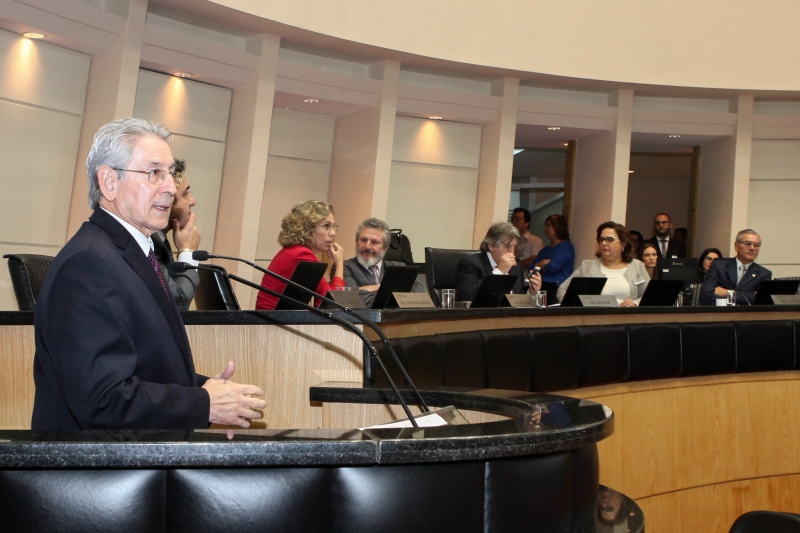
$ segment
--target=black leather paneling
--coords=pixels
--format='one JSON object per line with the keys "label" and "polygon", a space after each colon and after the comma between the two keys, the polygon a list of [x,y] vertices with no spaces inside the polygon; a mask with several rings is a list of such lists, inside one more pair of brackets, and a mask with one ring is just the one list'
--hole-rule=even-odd
{"label": "black leather paneling", "polygon": [[55,531],[63,533],[155,533],[164,531],[165,518],[166,472],[156,470],[79,470],[11,471],[0,471],[0,514],[2,518],[2,532],[7,533],[22,533]]}
{"label": "black leather paneling", "polygon": [[441,337],[437,335],[404,338],[404,357],[402,361],[410,377],[418,388],[437,389],[444,383],[443,353]]}
{"label": "black leather paneling", "polygon": [[627,330],[625,325],[610,325],[606,326],[582,326],[576,328],[579,340],[581,363],[579,386],[584,387],[625,382],[629,375]]}
{"label": "black leather paneling", "polygon": [[679,324],[629,324],[628,329],[629,341],[630,381],[674,378],[681,376],[681,333]]}
{"label": "black leather paneling", "polygon": [[445,385],[449,387],[474,387],[481,388],[485,387],[485,375],[482,338],[480,332],[464,332],[441,335],[444,352],[443,356]]}
{"label": "black leather paneling", "polygon": [[487,388],[526,391],[530,390],[530,376],[531,372],[529,336],[527,329],[512,329],[510,330],[490,330],[482,332],[483,340],[483,348],[487,382]]}
{"label": "black leather paneling", "polygon": [[737,372],[748,372],[790,370],[794,368],[795,350],[794,328],[791,321],[755,321],[751,322],[735,322],[737,350]]}
{"label": "black leather paneling", "polygon": [[578,387],[580,364],[578,338],[575,328],[553,328],[529,329],[531,352],[531,390],[538,392],[546,392],[573,389]]}
{"label": "black leather paneling", "polygon": [[681,325],[682,351],[682,376],[695,376],[732,373],[736,371],[736,352],[735,331],[732,323],[686,323]]}
{"label": "black leather paneling", "polygon": [[331,531],[332,511],[333,502],[330,497],[332,470],[328,468],[275,468],[271,469],[187,469],[170,471],[168,476],[167,521],[167,532],[205,533],[243,531]]}
{"label": "black leather paneling", "polygon": [[[341,468],[336,471],[335,491],[331,502],[336,514],[330,526],[330,531],[353,532],[365,531],[385,533],[437,533],[448,531],[463,533],[483,533],[484,485],[484,462],[466,463],[446,463],[419,465]],[[536,483],[536,479],[529,479],[530,483]]]}
{"label": "black leather paneling", "polygon": [[767,511],[752,511],[742,515],[735,521],[730,530],[730,533],[800,533],[800,515],[791,513]]}

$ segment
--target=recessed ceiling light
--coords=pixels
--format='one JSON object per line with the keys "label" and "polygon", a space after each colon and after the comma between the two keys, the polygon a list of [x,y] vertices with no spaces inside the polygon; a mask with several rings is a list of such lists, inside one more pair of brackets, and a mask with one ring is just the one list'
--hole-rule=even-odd
{"label": "recessed ceiling light", "polygon": [[319,103],[319,100],[314,98],[306,98],[305,100],[304,98],[304,103]]}
{"label": "recessed ceiling light", "polygon": [[564,146],[569,146],[569,143],[563,143]]}
{"label": "recessed ceiling light", "polygon": [[671,134],[667,136],[670,138],[679,138],[682,136],[678,134]]}
{"label": "recessed ceiling light", "polygon": [[442,117],[440,116],[429,116],[428,118],[432,120],[442,120]]}
{"label": "recessed ceiling light", "polygon": [[553,127],[548,127],[548,130],[553,131],[557,131],[561,129],[562,128],[555,126],[551,126]]}
{"label": "recessed ceiling light", "polygon": [[182,78],[190,78],[194,75],[192,73],[186,72],[175,72],[174,75],[175,77]]}
{"label": "recessed ceiling light", "polygon": [[38,39],[43,39],[45,36],[43,34],[34,32],[27,32],[22,34],[22,36],[26,38],[35,40]]}
{"label": "recessed ceiling light", "polygon": [[628,171],[629,173],[630,174],[634,173],[634,170],[630,170]]}
{"label": "recessed ceiling light", "polygon": [[514,149],[513,152],[514,156],[515,155],[524,151],[524,149]]}

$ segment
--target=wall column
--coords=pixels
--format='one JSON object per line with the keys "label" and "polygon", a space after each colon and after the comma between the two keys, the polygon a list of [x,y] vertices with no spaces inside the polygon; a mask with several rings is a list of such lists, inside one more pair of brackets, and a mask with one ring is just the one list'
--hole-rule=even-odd
{"label": "wall column", "polygon": [[619,90],[609,96],[609,105],[617,109],[614,129],[583,138],[578,141],[572,207],[572,224],[570,228],[573,243],[576,249],[576,265],[581,260],[594,257],[596,246],[596,228],[600,223],[611,220],[624,224],[627,210],[627,195],[629,171],[633,97],[633,90]]}
{"label": "wall column", "polygon": [[92,214],[88,202],[88,186],[86,168],[86,161],[96,132],[101,126],[118,119],[133,117],[133,114],[147,11],[148,0],[128,0],[128,11],[127,22],[124,29],[117,39],[113,48],[106,54],[92,58],[86,95],[86,100],[78,150],[77,161],[67,228],[67,241],[77,232],[81,225]]}
{"label": "wall column", "polygon": [[[261,59],[250,83],[246,86],[233,92],[226,144],[214,247],[214,253],[251,259],[255,259],[267,164],[269,143],[280,42],[279,37],[263,34],[248,39],[245,46],[248,52],[260,55]],[[262,276],[250,267],[239,263],[225,261],[220,263],[229,271],[258,283]],[[252,289],[236,283],[235,292],[242,308],[253,308],[258,293]]]}
{"label": "wall column", "polygon": [[481,146],[473,239],[473,247],[477,249],[490,225],[494,222],[507,220],[508,216],[513,167],[513,151],[515,143],[519,89],[519,80],[515,78],[505,78],[491,83],[491,94],[502,98],[498,119],[482,126]]}
{"label": "wall column", "polygon": [[393,61],[383,61],[370,67],[370,78],[383,80],[377,106],[337,118],[335,128],[330,178],[329,201],[334,207],[337,222],[340,226],[337,242],[345,248],[345,257],[352,257],[355,252],[353,235],[359,224],[368,217],[375,217],[385,220],[387,213],[400,68],[400,63]]}

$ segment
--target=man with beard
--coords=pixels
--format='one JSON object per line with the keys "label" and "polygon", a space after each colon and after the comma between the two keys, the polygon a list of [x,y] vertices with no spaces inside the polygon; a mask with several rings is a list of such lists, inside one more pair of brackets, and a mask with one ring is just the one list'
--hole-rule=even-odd
{"label": "man with beard", "polygon": [[653,227],[654,237],[641,244],[644,244],[649,242],[655,245],[658,253],[658,258],[686,258],[686,243],[670,237],[671,231],[673,227],[670,216],[665,213],[659,213],[654,217]]}
{"label": "man with beard", "polygon": [[[391,241],[390,228],[384,221],[376,218],[369,218],[360,224],[356,233],[356,244],[357,252],[355,257],[344,261],[344,279],[347,286],[359,289],[360,295],[368,307],[372,305],[376,293],[385,274],[385,266],[405,266],[405,263],[382,260]],[[421,283],[415,282],[411,292],[425,292]]]}

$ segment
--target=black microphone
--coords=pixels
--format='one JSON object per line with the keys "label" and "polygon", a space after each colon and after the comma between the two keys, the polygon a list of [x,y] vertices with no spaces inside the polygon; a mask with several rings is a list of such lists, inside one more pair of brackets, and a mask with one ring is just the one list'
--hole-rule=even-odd
{"label": "black microphone", "polygon": [[727,290],[734,290],[737,296],[741,296],[745,301],[748,305],[752,305],[747,297],[746,293],[741,291],[735,291],[735,287],[733,288],[728,287],[728,283],[721,280],[715,276],[711,274],[710,270],[705,272],[702,268],[698,266],[697,270],[703,273],[707,277],[711,278],[711,280],[719,284],[719,285]]}
{"label": "black microphone", "polygon": [[[357,335],[377,361],[390,386],[414,428],[419,427],[406,403],[392,379],[371,341],[367,338],[364,332],[348,321],[330,313],[298,300],[294,299],[251,282],[233,274],[203,265],[196,266],[183,262],[174,262],[172,266],[172,272],[179,273],[189,270],[205,270],[217,273],[255,289],[261,291],[310,311],[344,327]],[[426,413],[428,410],[427,405],[425,405]],[[419,395],[419,391],[415,392]]]}
{"label": "black microphone", "polygon": [[350,308],[324,296],[320,296],[316,292],[278,274],[268,270],[254,263],[241,258],[226,256],[212,254],[203,250],[199,250],[192,253],[193,259],[199,261],[205,261],[211,258],[223,259],[241,262],[257,270],[296,288],[309,295],[322,300],[345,312],[346,313],[357,318],[373,330],[379,337],[387,349],[414,393],[422,408],[426,412],[430,411],[428,407],[417,388],[393,349],[389,340],[380,328],[375,323],[359,313]]}

